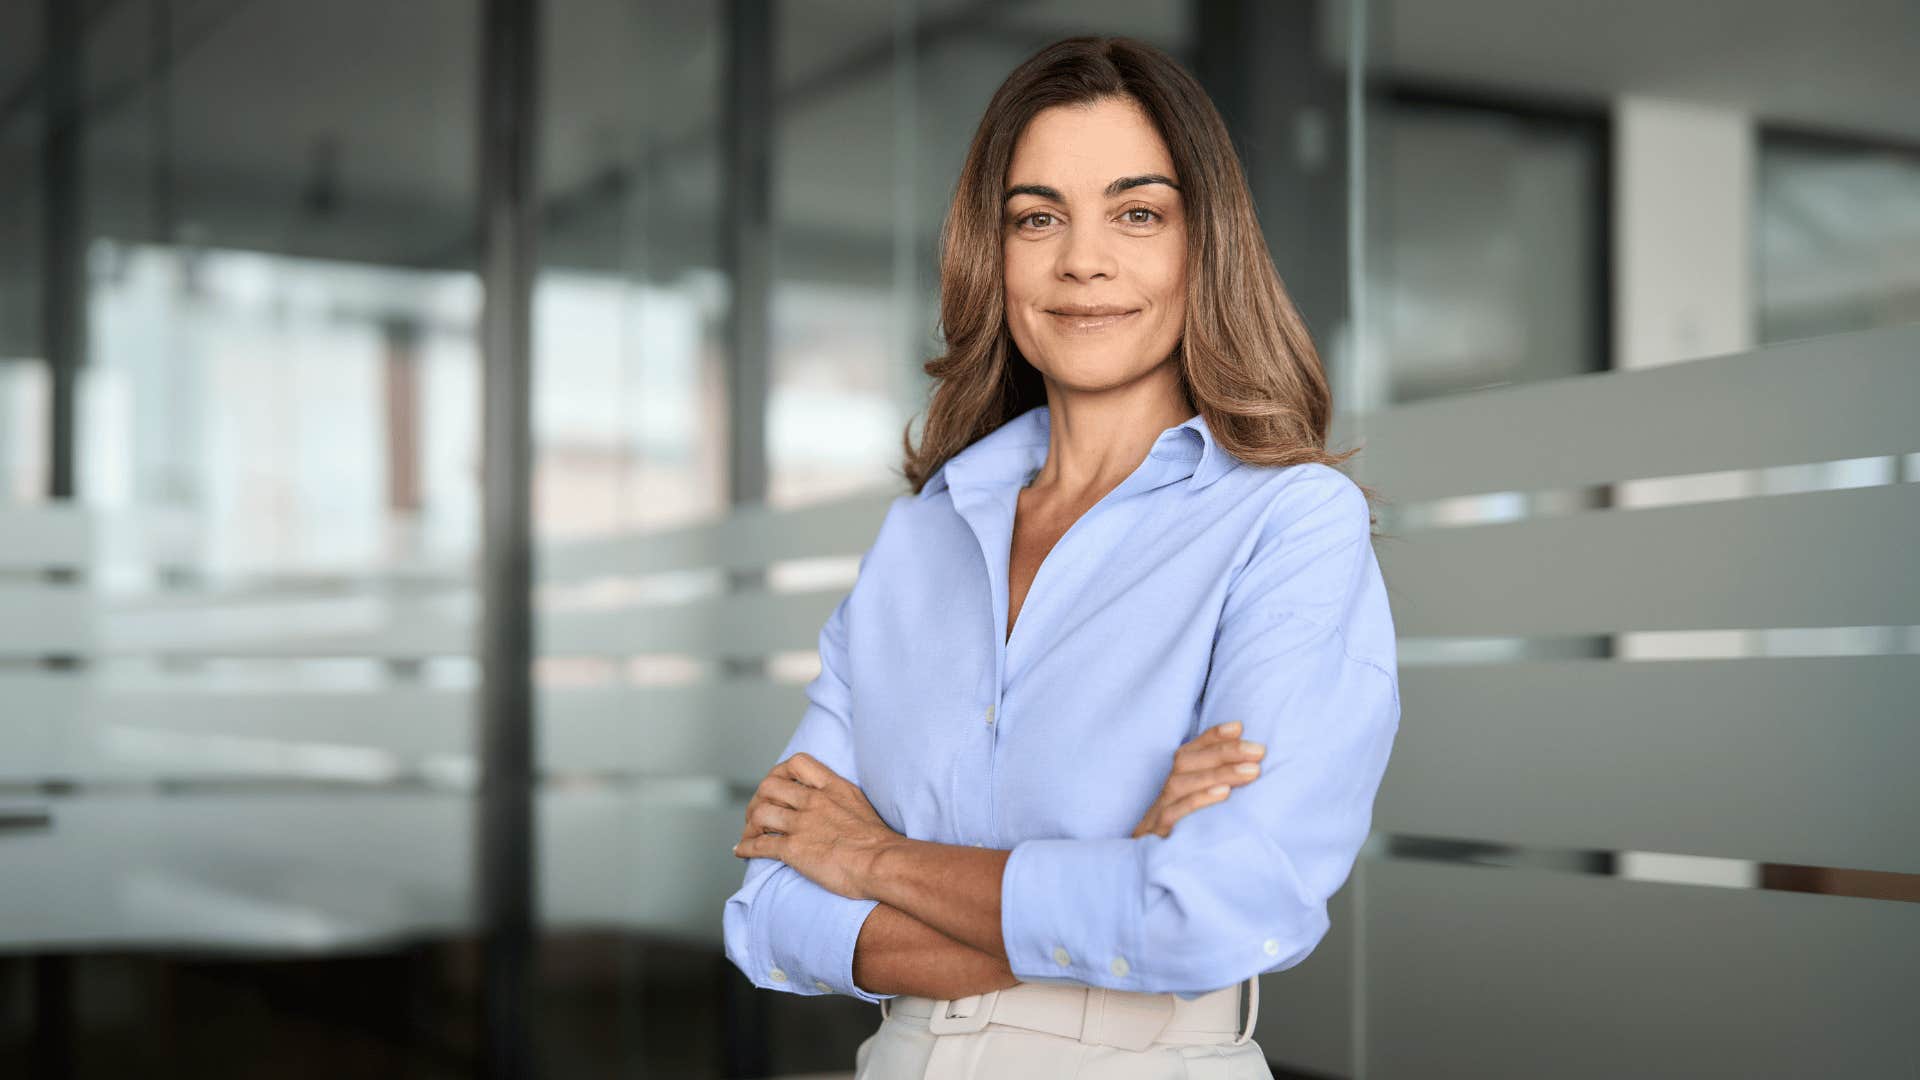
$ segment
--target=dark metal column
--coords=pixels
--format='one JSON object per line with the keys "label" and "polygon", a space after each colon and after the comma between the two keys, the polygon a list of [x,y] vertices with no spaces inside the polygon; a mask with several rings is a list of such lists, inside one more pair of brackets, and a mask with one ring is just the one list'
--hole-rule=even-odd
{"label": "dark metal column", "polygon": [[[87,353],[84,160],[85,113],[83,95],[84,28],[81,5],[59,0],[47,0],[43,6],[44,58],[44,127],[41,154],[41,181],[43,205],[42,349],[50,380],[48,496],[58,503],[77,497],[77,380]],[[34,1027],[31,1045],[32,1076],[61,1080],[75,1075],[76,1015],[73,954],[61,952],[36,955],[32,960]],[[78,658],[63,656],[44,659],[50,669],[71,669]],[[48,573],[52,580],[68,583],[70,570]]]}
{"label": "dark metal column", "polygon": [[772,265],[772,159],[774,99],[773,10],[768,0],[731,0],[728,19],[729,51],[725,78],[722,129],[726,157],[723,172],[727,185],[721,219],[724,266],[731,284],[732,306],[728,329],[728,392],[730,419],[729,495],[732,505],[764,502],[768,485],[766,422],[770,337],[770,304]]}
{"label": "dark metal column", "polygon": [[76,381],[87,351],[84,177],[83,43],[82,6],[65,0],[46,0],[43,17],[46,49],[44,90],[45,124],[42,163],[44,212],[42,304],[44,353],[51,385],[49,496],[56,500],[72,499],[76,492]]}
{"label": "dark metal column", "polygon": [[481,432],[483,525],[479,656],[481,665],[477,896],[483,954],[481,1035],[482,1073],[488,1077],[521,1079],[534,1073],[530,991],[535,941],[533,702],[531,668],[533,658],[530,393],[531,291],[536,266],[537,216],[536,162],[539,0],[486,0],[482,10],[480,84],[480,265],[485,297],[481,321],[483,412]]}
{"label": "dark metal column", "polygon": [[[728,52],[723,74],[721,131],[725,188],[720,219],[723,267],[730,283],[731,306],[728,319],[725,381],[728,399],[728,503],[735,507],[766,501],[770,468],[766,431],[769,367],[773,240],[772,200],[775,73],[773,5],[767,0],[731,0],[727,8]],[[719,973],[722,1050],[721,1075],[728,1078],[760,1077],[772,1073],[769,1039],[769,1002],[717,950],[712,961]],[[762,660],[729,657],[722,666],[729,679],[765,673]],[[727,588],[741,592],[764,587],[764,570],[730,574]]]}
{"label": "dark metal column", "polygon": [[1316,0],[1199,0],[1195,72],[1222,113],[1243,162],[1269,249],[1280,276],[1325,356],[1334,330],[1348,320],[1347,259],[1346,74],[1324,63],[1317,48],[1319,19],[1337,16],[1338,9]]}

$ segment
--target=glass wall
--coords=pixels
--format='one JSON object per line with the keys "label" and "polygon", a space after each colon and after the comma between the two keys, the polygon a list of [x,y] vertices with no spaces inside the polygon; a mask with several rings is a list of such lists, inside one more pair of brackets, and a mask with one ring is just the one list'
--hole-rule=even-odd
{"label": "glass wall", "polygon": [[[1892,42],[1915,28],[1911,11],[1866,2],[1819,10],[1789,5],[1705,5],[1680,13],[1655,4],[1604,7],[1469,0],[1422,4],[1382,1],[1359,7],[1367,66],[1363,211],[1366,362],[1345,402],[1349,411],[1608,369],[1643,369],[1802,338],[1915,322],[1912,218],[1918,130],[1886,94],[1913,81]],[[1897,458],[1655,481],[1600,489],[1501,494],[1390,509],[1397,523],[1464,523],[1591,508],[1616,500],[1639,507],[1769,490],[1879,482],[1901,474]],[[1739,29],[1737,44],[1720,41],[1729,25]]]}
{"label": "glass wall", "polygon": [[1592,109],[1553,108],[1522,97],[1500,104],[1409,83],[1386,83],[1383,75],[1368,133],[1368,308],[1378,354],[1388,359],[1384,404],[1399,403],[1532,380],[1567,376],[1605,367],[1607,131],[1604,115]]}
{"label": "glass wall", "polygon": [[[1398,366],[1426,369],[1438,350],[1466,352],[1483,370],[1481,386],[1603,367],[1640,367],[1736,350],[1756,343],[1910,322],[1914,241],[1910,227],[1916,130],[1910,112],[1892,104],[1914,84],[1904,47],[1916,25],[1910,7],[1865,1],[1818,8],[1792,4],[1606,5],[1459,0],[1428,4],[1382,0],[1360,8],[1367,28],[1369,294],[1374,338]],[[1394,370],[1393,386],[1429,376]],[[1488,328],[1468,337],[1456,326],[1470,321]],[[1496,317],[1482,313],[1493,302],[1511,307]],[[1392,400],[1429,393],[1410,387]]]}
{"label": "glass wall", "polygon": [[0,820],[0,1071],[10,1075],[239,1075],[296,1061],[317,1072],[463,1073],[474,1052],[466,939],[472,928],[471,565],[478,546],[475,171],[476,9],[466,3],[134,2],[6,5],[0,16],[0,705]]}
{"label": "glass wall", "polygon": [[[1912,10],[1894,4],[1578,4],[1515,0],[1145,0],[1011,4],[957,0],[549,0],[540,9],[530,415],[534,552],[537,956],[526,1028],[543,1074],[763,1077],[845,1072],[878,1011],[848,997],[757,990],[721,953],[721,911],[744,866],[727,855],[747,799],[802,715],[820,624],[852,582],[928,397],[923,363],[939,353],[937,237],[970,136],[994,87],[1034,49],[1071,33],[1124,33],[1161,45],[1196,71],[1226,118],[1253,186],[1266,242],[1330,369],[1347,436],[1401,407],[1471,407],[1501,391],[1920,322],[1920,143]],[[485,1058],[475,880],[481,517],[480,0],[116,0],[0,6],[0,878],[0,1073],[254,1075],[264,1060],[320,1074],[470,1075]],[[1915,456],[1879,456],[1424,499],[1389,496],[1384,523],[1404,533],[1911,481]],[[1355,936],[1351,911],[1307,963],[1265,977],[1260,1038],[1279,1075],[1359,1076],[1425,1037],[1355,1013],[1418,982]],[[1448,665],[1828,652],[1883,658],[1920,640],[1905,624],[1467,635],[1407,634],[1408,686]],[[1581,848],[1507,855],[1555,871],[1648,865]],[[1764,879],[1751,858],[1697,872],[1743,889]],[[1460,836],[1420,850],[1468,862],[1484,837]],[[1365,858],[1405,866],[1408,837],[1381,837]]]}
{"label": "glass wall", "polygon": [[1897,128],[1875,137],[1828,131],[1812,132],[1763,124],[1757,130],[1756,281],[1760,340],[1771,342],[1920,321],[1920,195],[1920,139]]}
{"label": "glass wall", "polygon": [[[1349,1036],[1335,1043],[1309,1037],[1285,1063],[1338,1076],[1701,1074],[1757,1076],[1898,1071],[1912,1048],[1897,1019],[1917,986],[1908,968],[1879,974],[1873,950],[1912,951],[1920,877],[1899,824],[1915,811],[1900,769],[1906,738],[1878,725],[1876,697],[1911,678],[1920,627],[1914,596],[1876,605],[1905,579],[1920,429],[1911,423],[1916,332],[1916,112],[1899,104],[1920,94],[1920,8],[1871,0],[1833,4],[1380,0],[1347,8],[1362,26],[1366,108],[1357,295],[1364,339],[1348,430],[1368,437],[1355,469],[1387,496],[1380,556],[1395,606],[1404,719],[1374,822],[1375,832],[1316,955],[1263,988],[1262,1005]],[[1874,851],[1851,846],[1850,835],[1891,841]],[[1818,824],[1823,807],[1855,822]]]}

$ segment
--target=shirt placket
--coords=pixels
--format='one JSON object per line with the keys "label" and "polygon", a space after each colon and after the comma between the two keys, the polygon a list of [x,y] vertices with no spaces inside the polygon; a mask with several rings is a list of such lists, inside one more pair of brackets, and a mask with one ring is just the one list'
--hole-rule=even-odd
{"label": "shirt placket", "polygon": [[949,485],[954,507],[973,535],[988,572],[990,619],[996,624],[988,629],[994,638],[992,682],[985,688],[986,701],[975,719],[983,725],[987,736],[984,777],[979,802],[980,812],[970,821],[962,819],[963,807],[973,804],[971,800],[962,800],[954,809],[956,827],[986,837],[989,841],[974,841],[974,846],[985,847],[996,834],[994,785],[1001,706],[1003,700],[1005,653],[1004,629],[1008,600],[1007,562],[1010,555],[1011,529],[1015,494],[1008,494],[1001,486],[964,483],[950,473]]}
{"label": "shirt placket", "polygon": [[[1010,557],[1019,492],[1037,473],[1038,467],[1028,470],[1021,485],[1001,484],[953,491],[954,506],[969,526],[986,561],[993,617],[994,675],[981,719],[988,733],[986,778],[984,784],[985,836],[997,840],[997,807],[993,789],[998,750],[1005,727],[1005,687],[1010,640],[1006,631],[1010,602]],[[1032,615],[1048,563],[1067,556],[1067,545],[1082,526],[1113,503],[1135,491],[1156,485],[1167,467],[1180,467],[1150,453],[1134,471],[1078,517],[1044,558],[1023,602],[1021,621],[1025,636],[1033,632]],[[976,842],[973,846],[988,847],[988,842]]]}

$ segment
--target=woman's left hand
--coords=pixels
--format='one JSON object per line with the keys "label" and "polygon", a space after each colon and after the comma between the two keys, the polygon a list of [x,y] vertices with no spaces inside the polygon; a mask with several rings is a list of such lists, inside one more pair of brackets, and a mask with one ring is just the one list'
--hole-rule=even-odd
{"label": "woman's left hand", "polygon": [[732,851],[740,858],[763,857],[778,859],[833,893],[855,899],[869,899],[865,885],[874,857],[884,848],[903,839],[883,822],[859,787],[802,751],[775,765],[748,804],[742,838]]}

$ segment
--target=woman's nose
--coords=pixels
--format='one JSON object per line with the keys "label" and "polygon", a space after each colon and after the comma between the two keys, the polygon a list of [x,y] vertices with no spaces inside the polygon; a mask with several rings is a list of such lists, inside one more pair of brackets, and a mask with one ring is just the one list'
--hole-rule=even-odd
{"label": "woman's nose", "polygon": [[1062,277],[1084,282],[1099,277],[1113,278],[1119,267],[1107,240],[1098,229],[1075,227],[1069,229],[1061,247],[1059,271]]}

